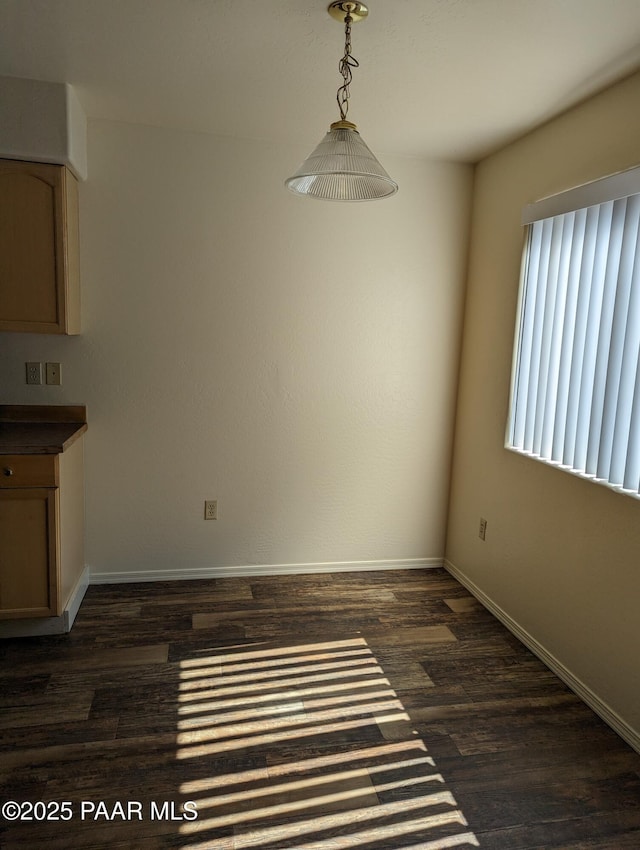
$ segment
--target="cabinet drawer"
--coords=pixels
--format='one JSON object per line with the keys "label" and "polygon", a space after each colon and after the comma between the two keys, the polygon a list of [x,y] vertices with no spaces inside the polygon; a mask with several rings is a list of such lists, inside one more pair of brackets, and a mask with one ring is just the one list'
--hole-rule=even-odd
{"label": "cabinet drawer", "polygon": [[0,488],[4,489],[11,488],[36,487],[58,487],[58,455],[0,455]]}

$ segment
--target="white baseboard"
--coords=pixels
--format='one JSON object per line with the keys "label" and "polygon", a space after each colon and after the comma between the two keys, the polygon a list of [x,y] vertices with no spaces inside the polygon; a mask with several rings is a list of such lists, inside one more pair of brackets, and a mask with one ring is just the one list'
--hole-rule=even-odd
{"label": "white baseboard", "polygon": [[230,577],[254,577],[270,575],[283,575],[364,571],[422,569],[443,568],[443,558],[423,558],[418,559],[309,563],[293,564],[222,566],[153,571],[145,570],[135,570],[123,572],[91,572],[90,584],[106,584],[204,579]]}
{"label": "white baseboard", "polygon": [[89,584],[90,570],[86,566],[72,592],[66,607],[60,616],[6,620],[0,622],[0,638],[24,637],[58,635],[68,633],[71,629]]}
{"label": "white baseboard", "polygon": [[66,632],[70,631],[76,618],[78,612],[87,590],[90,582],[90,568],[86,565],[75,586],[63,615],[66,616]]}
{"label": "white baseboard", "polygon": [[640,753],[640,733],[628,724],[605,702],[551,653],[502,609],[470,579],[452,563],[445,559],[443,565],[448,572],[455,578],[537,657],[597,714],[624,740],[635,750]]}

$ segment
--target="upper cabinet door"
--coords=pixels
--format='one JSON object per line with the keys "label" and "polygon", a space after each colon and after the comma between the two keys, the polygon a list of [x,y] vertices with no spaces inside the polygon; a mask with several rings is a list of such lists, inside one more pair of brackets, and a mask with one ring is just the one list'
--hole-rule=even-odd
{"label": "upper cabinet door", "polygon": [[0,160],[0,330],[35,333],[76,334],[80,332],[77,181],[65,166]]}

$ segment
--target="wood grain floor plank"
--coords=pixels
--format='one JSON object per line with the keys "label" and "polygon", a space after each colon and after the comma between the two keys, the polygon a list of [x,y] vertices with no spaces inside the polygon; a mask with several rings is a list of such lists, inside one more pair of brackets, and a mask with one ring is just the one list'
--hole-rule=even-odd
{"label": "wood grain floor plank", "polygon": [[468,597],[447,598],[442,601],[456,614],[465,613],[473,613],[477,611],[481,608],[481,604],[473,596],[466,596]]}
{"label": "wood grain floor plank", "polygon": [[384,647],[393,646],[409,646],[417,648],[434,644],[449,643],[455,643],[457,639],[449,627],[445,625],[427,625],[429,626],[390,628],[388,626],[363,628],[363,633],[373,650],[381,643]]}
{"label": "wood grain floor plank", "polygon": [[113,848],[203,850],[409,850],[479,846],[486,850],[625,850],[640,848],[640,758],[444,570],[273,576],[90,587],[70,635],[0,642],[0,779],[2,800],[140,800],[148,808],[153,800],[197,803],[197,821],[88,822],[19,824],[0,821],[0,845],[8,850]]}

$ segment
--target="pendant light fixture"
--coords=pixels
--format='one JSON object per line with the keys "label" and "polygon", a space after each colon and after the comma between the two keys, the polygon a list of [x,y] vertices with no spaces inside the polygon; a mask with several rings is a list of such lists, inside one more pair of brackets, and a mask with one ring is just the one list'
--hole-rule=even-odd
{"label": "pendant light fixture", "polygon": [[328,11],[331,16],[345,25],[345,50],[338,67],[344,81],[336,93],[341,120],[331,124],[329,131],[293,176],[284,181],[287,188],[295,194],[318,199],[338,201],[365,201],[387,197],[397,192],[398,186],[389,176],[361,137],[355,124],[347,120],[353,68],[357,68],[360,63],[351,55],[351,24],[367,18],[368,8],[364,3],[339,1],[329,4]]}

